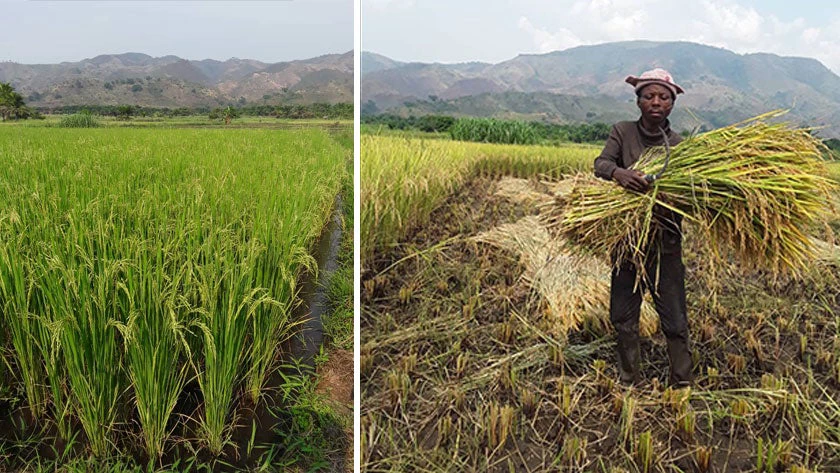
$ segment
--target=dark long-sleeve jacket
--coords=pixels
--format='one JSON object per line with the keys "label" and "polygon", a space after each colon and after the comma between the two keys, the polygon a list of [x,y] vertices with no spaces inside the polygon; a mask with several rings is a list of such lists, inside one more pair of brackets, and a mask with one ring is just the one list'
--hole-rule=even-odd
{"label": "dark long-sleeve jacket", "polygon": [[[596,176],[610,181],[615,168],[630,168],[641,156],[647,148],[664,145],[664,141],[661,133],[652,134],[643,128],[640,119],[636,121],[623,121],[614,125],[601,153],[595,160],[594,167]],[[668,230],[671,236],[670,246],[678,245],[681,218],[672,212],[657,206],[656,218],[664,229]],[[682,137],[670,129],[670,123],[666,120],[663,129],[667,133],[670,146],[674,146],[682,141]]]}
{"label": "dark long-sleeve jacket", "polygon": [[[631,167],[641,156],[648,147],[665,145],[662,136],[659,132],[652,134],[643,128],[640,119],[636,121],[623,121],[614,125],[600,155],[595,159],[594,166],[596,176],[611,181],[614,170],[619,167],[626,169]],[[670,129],[670,123],[666,120],[664,128],[668,136],[669,143],[672,147],[682,141],[682,137]]]}

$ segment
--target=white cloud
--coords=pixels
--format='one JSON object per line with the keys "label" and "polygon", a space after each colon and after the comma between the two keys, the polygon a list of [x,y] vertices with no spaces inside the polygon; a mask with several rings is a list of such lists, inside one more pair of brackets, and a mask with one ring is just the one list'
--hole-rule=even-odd
{"label": "white cloud", "polygon": [[807,44],[812,44],[817,41],[820,35],[820,28],[807,28],[802,31],[801,36],[803,41]]}
{"label": "white cloud", "polygon": [[542,29],[537,28],[531,23],[529,19],[523,16],[519,19],[518,26],[531,36],[538,52],[542,53],[569,48],[584,44],[576,35],[566,28],[559,28],[556,32],[552,33]]}
{"label": "white cloud", "polygon": [[628,16],[620,15],[614,15],[604,22],[604,28],[610,37],[619,38],[624,38],[630,36],[642,34],[647,17],[645,11],[637,11]]}
{"label": "white cloud", "polygon": [[840,74],[840,21],[828,26],[809,24],[803,18],[781,19],[735,0],[704,0],[693,2],[674,2],[670,0],[576,0],[567,2],[559,1],[551,14],[541,15],[532,10],[530,14],[521,16],[518,22],[519,29],[531,38],[535,51],[544,52],[586,44],[642,39],[662,41],[692,41],[728,49],[738,53],[764,52],[817,58],[834,71]]}
{"label": "white cloud", "polygon": [[836,20],[825,27],[821,29],[813,28],[816,32],[805,30],[802,34],[808,39],[812,39],[812,43],[806,43],[802,48],[802,56],[807,54],[803,51],[808,51],[808,55],[819,59],[836,73],[840,75],[840,20]]}
{"label": "white cloud", "polygon": [[702,9],[701,16],[711,28],[711,33],[722,38],[731,40],[737,43],[754,43],[759,39],[765,22],[763,17],[755,10],[751,8],[746,8],[734,3],[711,0],[701,2]]}

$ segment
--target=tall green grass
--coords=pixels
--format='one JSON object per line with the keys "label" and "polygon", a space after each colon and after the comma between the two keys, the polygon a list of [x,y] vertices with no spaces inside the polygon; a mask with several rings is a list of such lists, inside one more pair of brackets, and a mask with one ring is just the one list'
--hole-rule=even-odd
{"label": "tall green grass", "polygon": [[219,454],[228,440],[236,400],[245,395],[256,403],[277,360],[278,345],[295,330],[291,312],[296,300],[296,282],[303,268],[313,264],[308,253],[328,217],[345,172],[344,150],[322,131],[122,129],[78,130],[0,129],[0,272],[0,322],[10,335],[10,361],[33,416],[60,424],[63,437],[73,435],[70,419],[77,419],[95,456],[109,456],[124,435],[138,435],[152,461],[165,451],[177,398],[189,379],[198,381],[204,401],[198,412],[202,442],[214,454]]}
{"label": "tall green grass", "polygon": [[[353,232],[354,224],[353,185],[352,176],[348,176],[343,185],[341,193],[342,197],[341,224],[343,228],[338,257],[338,267],[331,276],[327,284],[327,291],[332,311],[322,314],[324,333],[329,339],[332,346],[347,350],[353,350],[353,320],[354,270],[353,265],[354,255]],[[348,160],[348,167],[353,165],[352,160]]]}
{"label": "tall green grass", "polygon": [[449,129],[450,134],[454,140],[504,144],[518,144],[525,145],[536,144],[541,138],[536,128],[529,123],[515,120],[505,120],[490,118],[459,118]]}
{"label": "tall green grass", "polygon": [[81,112],[63,117],[58,121],[57,126],[64,128],[96,128],[102,126],[98,118],[89,112]]}

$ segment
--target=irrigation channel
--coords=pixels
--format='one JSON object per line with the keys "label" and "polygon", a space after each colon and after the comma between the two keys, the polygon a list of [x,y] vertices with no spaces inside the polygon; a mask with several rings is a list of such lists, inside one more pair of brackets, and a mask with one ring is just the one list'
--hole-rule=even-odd
{"label": "irrigation channel", "polygon": [[304,279],[299,297],[303,302],[294,310],[295,320],[305,320],[299,335],[292,339],[291,356],[304,366],[313,368],[315,357],[318,353],[323,343],[323,326],[322,315],[330,309],[327,291],[328,283],[332,274],[338,269],[338,255],[342,234],[342,226],[341,211],[344,202],[340,194],[336,196],[331,217],[325,226],[319,239],[313,255],[316,259],[318,271],[317,278],[309,276]]}
{"label": "irrigation channel", "polygon": [[[209,462],[216,472],[254,468],[269,449],[283,448],[285,444],[283,426],[290,422],[290,414],[283,407],[282,393],[277,388],[285,382],[284,375],[312,375],[315,370],[315,358],[319,353],[324,340],[322,316],[331,310],[327,287],[331,277],[338,268],[338,254],[344,229],[341,216],[343,200],[340,192],[336,197],[330,218],[325,225],[312,250],[317,266],[317,272],[304,271],[299,278],[298,304],[293,313],[293,320],[301,321],[300,328],[292,338],[278,347],[278,360],[284,367],[271,375],[267,382],[268,389],[263,400],[256,408],[242,395],[236,402],[234,425],[230,443],[225,447],[219,461],[215,463],[207,451],[194,452],[188,444],[177,440],[194,438],[200,427],[195,419],[203,400],[197,381],[192,380],[184,386],[172,415],[171,424],[178,415],[186,419],[172,431],[172,439],[177,444],[162,456],[162,465],[183,464],[183,458],[195,458],[202,463]],[[69,445],[58,436],[53,425],[40,425],[29,418],[27,409],[12,409],[0,398],[0,443],[28,438],[41,438],[36,447],[39,458],[57,460],[69,452],[71,458],[84,455],[85,442],[81,441]],[[146,462],[140,442],[124,449],[136,459]],[[75,431],[80,432],[82,427],[73,421]],[[336,435],[343,435],[341,428],[336,427]],[[291,365],[297,366],[299,371],[292,369]]]}
{"label": "irrigation channel", "polygon": [[[323,228],[313,249],[313,255],[317,264],[315,274],[307,271],[300,277],[298,298],[300,302],[293,312],[293,320],[303,321],[298,332],[279,351],[283,353],[281,363],[293,362],[304,374],[315,374],[315,360],[324,342],[323,315],[331,309],[327,290],[330,279],[338,267],[338,256],[343,230],[341,212],[343,201],[340,192],[335,199],[331,216]],[[246,408],[232,435],[232,442],[236,444],[239,459],[231,465],[239,468],[248,469],[257,465],[262,454],[271,447],[284,445],[286,438],[273,428],[286,424],[290,421],[288,411],[268,409],[265,405],[282,405],[281,394],[276,391],[268,391],[270,399],[255,410]],[[279,371],[271,375],[267,384],[270,388],[280,386],[285,381]],[[228,471],[229,465],[216,464],[214,471]],[[299,374],[293,369],[284,367],[282,371],[287,375]],[[257,446],[247,455],[249,443]],[[236,458],[237,454],[231,451],[228,458]],[[252,425],[257,425],[256,430],[252,430]]]}

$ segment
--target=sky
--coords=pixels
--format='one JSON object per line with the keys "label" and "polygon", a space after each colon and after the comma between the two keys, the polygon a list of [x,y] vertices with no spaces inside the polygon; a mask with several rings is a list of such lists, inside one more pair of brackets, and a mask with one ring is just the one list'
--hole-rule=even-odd
{"label": "sky", "polygon": [[233,57],[271,62],[310,58],[325,54],[344,53],[353,49],[353,0],[313,0],[213,1],[131,1],[120,0],[62,1],[15,1],[3,3],[3,13],[0,17],[0,61],[12,61],[27,64],[73,62],[103,54],[137,52],[155,56],[175,55],[184,59],[196,60],[209,59],[226,60]]}
{"label": "sky", "polygon": [[840,75],[840,5],[836,1],[742,0],[459,0],[362,0],[362,50],[382,54],[396,60],[446,63],[476,61],[498,63],[522,53],[544,53],[578,46],[628,40],[689,41],[728,49],[737,53],[767,52],[785,56],[801,56],[816,59]]}

